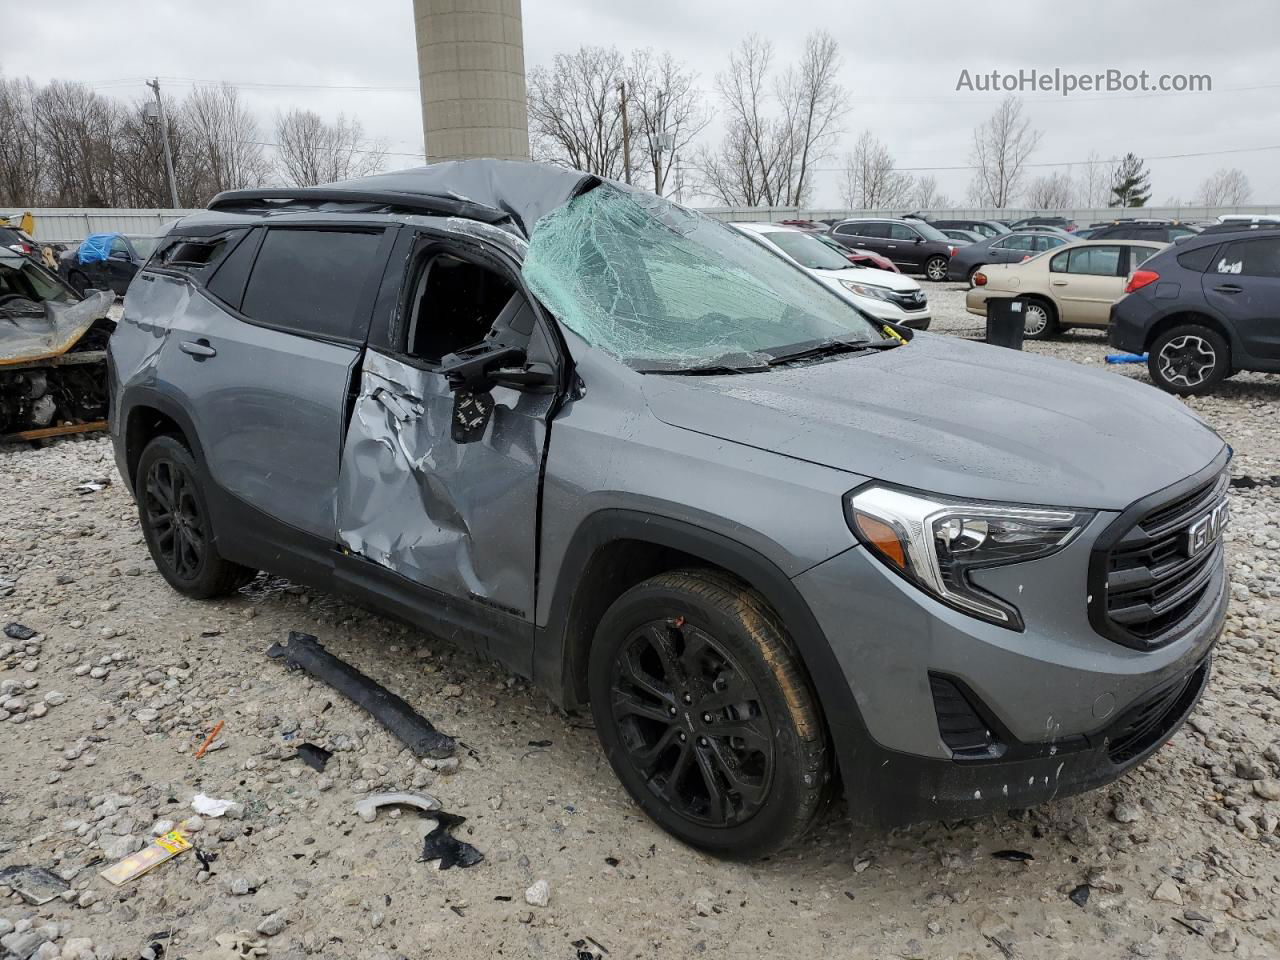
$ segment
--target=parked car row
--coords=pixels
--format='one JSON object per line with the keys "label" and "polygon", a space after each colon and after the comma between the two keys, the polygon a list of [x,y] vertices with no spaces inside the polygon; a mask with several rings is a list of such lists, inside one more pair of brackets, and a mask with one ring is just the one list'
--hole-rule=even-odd
{"label": "parked car row", "polygon": [[946,279],[948,263],[958,249],[956,243],[932,225],[925,221],[878,218],[842,220],[831,228],[831,236],[843,246],[865,248],[884,255],[890,259],[902,270],[923,273],[929,280],[942,281]]}

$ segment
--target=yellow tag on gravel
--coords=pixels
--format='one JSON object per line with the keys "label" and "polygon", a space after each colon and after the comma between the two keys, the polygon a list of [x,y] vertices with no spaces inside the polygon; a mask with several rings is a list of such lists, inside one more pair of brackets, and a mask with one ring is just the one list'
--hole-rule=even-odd
{"label": "yellow tag on gravel", "polygon": [[175,830],[160,836],[142,850],[129,855],[110,867],[102,871],[100,875],[114,885],[120,885],[136,878],[154,867],[191,848],[192,844],[181,831]]}

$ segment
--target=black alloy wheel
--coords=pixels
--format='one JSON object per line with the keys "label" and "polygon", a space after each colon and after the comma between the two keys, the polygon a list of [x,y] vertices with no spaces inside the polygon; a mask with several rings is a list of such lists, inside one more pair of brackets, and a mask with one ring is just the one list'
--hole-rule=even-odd
{"label": "black alloy wheel", "polygon": [[710,634],[679,619],[652,621],[631,632],[614,664],[610,707],[618,723],[630,762],[645,775],[648,789],[673,810],[694,823],[713,827],[729,827],[758,813],[767,795],[775,763],[772,729],[758,690],[732,656]]}

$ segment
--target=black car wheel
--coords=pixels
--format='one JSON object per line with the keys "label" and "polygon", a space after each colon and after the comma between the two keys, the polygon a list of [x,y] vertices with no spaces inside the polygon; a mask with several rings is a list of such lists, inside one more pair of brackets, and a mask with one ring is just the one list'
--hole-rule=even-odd
{"label": "black car wheel", "polygon": [[758,594],[733,579],[710,571],[686,570],[657,575],[624,593],[602,617],[591,652],[588,680],[593,717],[608,759],[629,794],[658,825],[687,843],[727,857],[757,857],[780,849],[804,835],[823,805],[830,781],[829,751],[817,703],[782,624]]}
{"label": "black car wheel", "polygon": [[1148,356],[1148,369],[1153,381],[1164,390],[1180,395],[1194,395],[1208,391],[1230,374],[1230,353],[1228,344],[1219,333],[1207,327],[1187,324],[1175,327],[1160,334],[1152,344]]}
{"label": "black car wheel", "polygon": [[186,447],[173,436],[163,435],[153,439],[143,451],[137,468],[135,492],[144,538],[157,569],[173,588],[192,598],[203,599],[231,592],[252,578],[254,571],[223,559],[217,552],[205,498],[200,485],[197,465]]}
{"label": "black car wheel", "polygon": [[941,282],[946,280],[948,263],[947,258],[940,256],[935,256],[928,259],[925,264],[925,274],[928,279],[935,282]]}

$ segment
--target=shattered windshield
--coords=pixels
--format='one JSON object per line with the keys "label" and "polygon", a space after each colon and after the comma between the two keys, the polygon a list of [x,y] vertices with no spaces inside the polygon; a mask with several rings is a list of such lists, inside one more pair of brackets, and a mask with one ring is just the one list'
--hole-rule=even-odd
{"label": "shattered windshield", "polygon": [[886,338],[879,326],[807,273],[722,223],[645,192],[624,192],[604,184],[539,219],[532,235],[522,271],[532,291],[560,322],[592,344],[635,368],[701,366],[717,360],[733,367],[763,358],[783,347],[835,338],[877,342]]}
{"label": "shattered windshield", "polygon": [[33,262],[18,255],[9,255],[7,250],[0,257],[0,303],[19,299],[38,302],[52,300],[57,301],[74,302],[75,298],[56,280]]}

